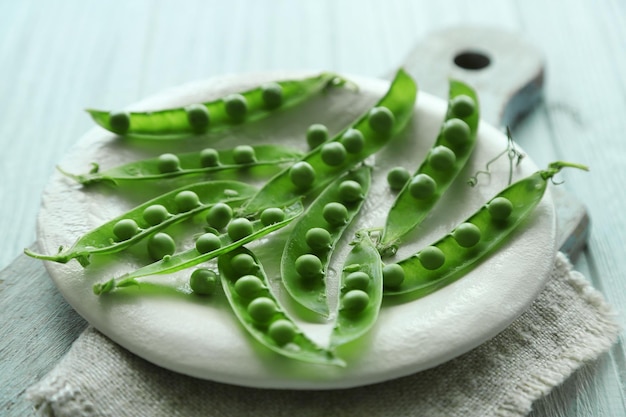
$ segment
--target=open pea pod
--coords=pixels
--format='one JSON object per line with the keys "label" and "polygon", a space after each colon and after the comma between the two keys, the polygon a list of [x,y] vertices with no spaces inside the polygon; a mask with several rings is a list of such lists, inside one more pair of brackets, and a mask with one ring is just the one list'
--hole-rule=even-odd
{"label": "open pea pod", "polygon": [[382,302],[383,282],[382,263],[379,252],[367,233],[363,232],[357,234],[355,243],[345,262],[342,273],[340,295],[340,304],[334,329],[331,334],[330,343],[331,349],[352,341],[362,336],[370,330],[377,320]]}
{"label": "open pea pod", "polygon": [[178,154],[164,154],[158,157],[136,161],[111,168],[101,172],[98,164],[93,163],[93,169],[88,173],[75,175],[59,170],[64,174],[84,185],[105,182],[116,184],[123,181],[150,181],[166,179],[184,176],[203,175],[209,175],[224,171],[241,170],[249,170],[257,166],[265,166],[270,165],[278,167],[283,164],[297,160],[303,155],[300,151],[277,145],[261,145],[257,146],[242,146],[231,149],[217,150],[210,148],[197,152]]}
{"label": "open pea pod", "polygon": [[451,79],[449,87],[449,103],[446,116],[434,145],[425,159],[418,168],[412,177],[399,192],[388,214],[382,237],[378,245],[380,252],[384,255],[391,255],[395,253],[400,239],[420,224],[457,176],[465,166],[475,147],[479,120],[478,98],[474,89],[462,82]]}
{"label": "open pea pod", "polygon": [[[396,134],[404,128],[413,113],[417,92],[417,87],[414,81],[404,70],[400,69],[392,82],[388,91],[371,110],[352,125],[322,145],[317,147],[291,166],[283,170],[262,187],[259,191],[241,210],[246,213],[255,213],[267,207],[282,206],[309,194],[317,192],[324,188],[339,175],[378,151]],[[352,139],[356,138],[357,146],[346,146],[348,136]]]}
{"label": "open pea pod", "polygon": [[94,293],[99,294],[109,292],[117,287],[125,287],[139,284],[138,278],[154,275],[166,274],[176,272],[199,264],[208,261],[258,239],[289,224],[293,220],[302,214],[304,210],[302,203],[298,201],[283,210],[284,215],[280,221],[276,221],[270,224],[266,224],[261,220],[250,220],[243,218],[232,219],[228,226],[243,223],[245,228],[228,227],[228,232],[216,237],[220,240],[209,246],[204,244],[200,245],[198,241],[204,239],[202,234],[196,240],[195,248],[165,256],[160,260],[147,265],[117,278],[113,278],[103,283],[94,284]]}
{"label": "open pea pod", "polygon": [[194,184],[179,188],[150,200],[111,220],[83,235],[69,248],[65,249],[61,247],[59,253],[52,255],[37,254],[25,248],[25,254],[34,258],[62,263],[66,263],[72,259],[76,259],[84,266],[88,266],[90,256],[94,254],[112,254],[120,251],[171,225],[192,217],[219,202],[224,202],[235,208],[252,195],[257,189],[252,186],[238,181],[213,181]]}
{"label": "open pea pod", "polygon": [[[305,362],[328,365],[345,366],[344,362],[334,356],[332,352],[319,346],[308,337],[286,313],[270,290],[267,277],[257,257],[248,249],[241,247],[222,255],[218,259],[218,267],[223,287],[229,303],[238,319],[247,332],[264,346],[283,356]],[[250,271],[242,272],[235,261],[238,256],[248,256],[252,258],[255,265]]]}
{"label": "open pea pod", "polygon": [[564,162],[553,162],[548,168],[537,172],[508,186],[447,235],[413,255],[397,263],[404,271],[404,279],[392,288],[385,287],[384,296],[404,296],[408,299],[415,299],[433,292],[453,282],[464,275],[488,255],[494,252],[533,211],[542,199],[550,179],[564,167],[572,167],[587,170],[585,166]]}
{"label": "open pea pod", "polygon": [[223,130],[243,122],[258,120],[267,117],[279,109],[293,106],[329,88],[344,85],[347,81],[335,74],[325,72],[313,77],[297,80],[287,80],[268,83],[253,89],[208,102],[200,103],[185,107],[144,112],[113,112],[89,109],[87,110],[95,122],[104,128],[119,135],[156,139],[181,137]]}
{"label": "open pea pod", "polygon": [[326,297],[326,272],[333,249],[347,227],[359,212],[370,188],[371,176],[371,167],[363,166],[340,177],[328,186],[309,206],[304,214],[296,221],[285,246],[281,261],[281,271],[282,281],[287,291],[296,302],[308,309],[326,317],[329,313]]}

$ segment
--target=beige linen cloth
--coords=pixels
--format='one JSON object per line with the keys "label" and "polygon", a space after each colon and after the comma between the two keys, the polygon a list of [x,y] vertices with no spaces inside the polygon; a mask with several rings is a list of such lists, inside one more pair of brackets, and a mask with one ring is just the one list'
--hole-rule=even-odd
{"label": "beige linen cloth", "polygon": [[41,416],[68,417],[123,417],[270,416],[274,417],[343,416],[444,416],[448,417],[525,416],[531,411],[532,403],[562,382],[581,365],[596,358],[615,342],[619,330],[611,310],[602,297],[581,274],[573,270],[565,256],[559,252],[547,286],[530,308],[502,333],[465,355],[432,369],[395,380],[353,389],[330,391],[294,391],[245,388],[192,378],[162,369],[135,356],[109,340],[93,328],[88,328],[77,340],[69,352],[53,371],[29,389],[27,394]]}

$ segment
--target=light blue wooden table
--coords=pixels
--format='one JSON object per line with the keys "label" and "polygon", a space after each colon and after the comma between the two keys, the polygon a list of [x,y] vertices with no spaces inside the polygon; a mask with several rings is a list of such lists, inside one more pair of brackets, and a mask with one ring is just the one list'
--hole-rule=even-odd
{"label": "light blue wooden table", "polygon": [[[0,416],[30,416],[29,405],[23,398],[23,391],[52,368],[86,325],[58,295],[40,264],[18,255],[35,240],[35,225],[41,193],[57,162],[92,123],[82,108],[118,108],[163,89],[194,80],[223,74],[280,69],[322,69],[374,77],[383,76],[398,66],[415,43],[433,31],[461,24],[498,27],[518,32],[541,49],[546,59],[545,100],[513,133],[540,167],[557,158],[587,163],[593,171],[563,185],[587,205],[593,223],[587,247],[576,265],[615,306],[620,323],[626,325],[626,265],[626,224],[624,215],[626,174],[626,3],[618,0],[574,0],[566,2],[537,0],[441,1],[384,0],[250,1],[241,0],[221,1],[32,1],[0,1],[0,231],[2,235],[0,251],[0,324]],[[607,354],[580,371],[538,404],[532,416],[626,416],[626,359],[622,336],[618,344]]]}

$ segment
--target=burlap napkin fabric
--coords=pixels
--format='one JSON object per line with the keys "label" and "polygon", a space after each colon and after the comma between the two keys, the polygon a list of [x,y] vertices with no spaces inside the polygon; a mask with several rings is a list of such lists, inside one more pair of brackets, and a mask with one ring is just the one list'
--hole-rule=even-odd
{"label": "burlap napkin fabric", "polygon": [[611,310],[602,297],[581,274],[573,270],[565,256],[559,252],[548,285],[530,308],[502,333],[470,352],[438,367],[399,379],[365,387],[332,391],[294,391],[245,388],[192,378],[162,369],[135,356],[108,339],[93,328],[88,328],[76,341],[66,356],[53,371],[29,389],[27,395],[41,416],[69,417],[122,416],[144,417],[247,416],[257,415],[278,417],[339,416],[444,416],[448,417],[525,416],[531,411],[532,403],[562,382],[581,365],[596,358],[615,342],[619,330]]}

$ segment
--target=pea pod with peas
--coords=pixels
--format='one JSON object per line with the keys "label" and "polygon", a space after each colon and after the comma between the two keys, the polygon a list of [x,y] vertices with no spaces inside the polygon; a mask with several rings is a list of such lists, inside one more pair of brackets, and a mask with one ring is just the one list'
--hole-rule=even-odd
{"label": "pea pod with peas", "polygon": [[136,112],[118,111],[87,110],[95,122],[104,128],[118,135],[154,139],[173,138],[189,136],[222,130],[244,122],[262,119],[270,115],[279,109],[293,106],[330,88],[344,86],[349,82],[336,74],[324,72],[319,75],[299,80],[288,80],[267,83],[250,90],[229,95],[213,101],[192,104],[185,107],[155,111]]}

